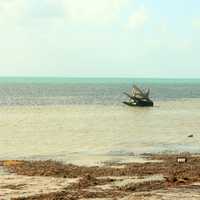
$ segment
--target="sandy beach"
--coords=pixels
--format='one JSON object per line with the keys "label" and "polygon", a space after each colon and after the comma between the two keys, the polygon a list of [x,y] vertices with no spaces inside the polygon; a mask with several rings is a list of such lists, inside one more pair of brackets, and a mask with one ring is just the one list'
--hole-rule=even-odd
{"label": "sandy beach", "polygon": [[[42,106],[26,105],[1,106],[0,113],[0,130],[1,134],[0,147],[0,200],[7,200],[13,199],[20,200],[55,200],[59,199],[76,200],[109,200],[113,199],[128,200],[154,200],[189,199],[196,200],[200,198],[200,174],[199,121],[200,115],[199,110],[200,106],[199,99],[182,99],[178,101],[156,101],[153,108],[133,108],[122,105],[49,105]],[[181,155],[187,158],[187,163],[178,163],[176,158]]]}
{"label": "sandy beach", "polygon": [[[1,176],[0,193],[2,200],[6,199],[27,200],[46,200],[69,199],[101,199],[148,200],[152,200],[163,199],[167,200],[172,199],[188,199],[196,200],[200,198],[200,155],[183,154],[179,155],[147,155],[143,156],[146,161],[143,163],[123,163],[119,164],[113,163],[106,164],[102,166],[87,167],[72,165],[68,164],[68,165],[53,161],[22,161],[7,160],[1,161],[1,169],[5,174]],[[183,163],[177,162],[177,158],[182,157],[187,158],[187,162]]]}

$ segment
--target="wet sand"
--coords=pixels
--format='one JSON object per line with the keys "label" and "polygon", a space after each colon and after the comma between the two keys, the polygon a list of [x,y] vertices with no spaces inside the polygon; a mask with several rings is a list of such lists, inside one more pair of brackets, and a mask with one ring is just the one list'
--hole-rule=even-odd
{"label": "wet sand", "polygon": [[[95,199],[99,198],[104,199],[112,199],[137,200],[142,199],[146,200],[169,199],[191,199],[195,200],[200,198],[200,155],[196,155],[184,154],[183,156],[187,158],[187,163],[178,163],[177,160],[178,155],[146,155],[145,158],[149,160],[149,162],[141,163],[122,163],[114,164],[110,163],[106,165],[102,166],[87,167],[68,164],[63,164],[59,162],[49,161],[13,161],[9,160],[0,162],[1,166],[10,176],[15,176],[15,181],[7,182],[7,184],[0,185],[0,189],[9,189],[8,193],[0,199],[23,199],[29,200],[36,199],[40,200],[75,199]],[[31,183],[34,178],[38,183],[37,187],[41,190],[34,190],[34,183]],[[22,192],[26,187],[30,189],[30,193],[28,194]],[[1,182],[3,179],[6,184],[5,177],[1,176]],[[153,160],[158,160],[162,162],[150,162]],[[44,187],[44,185],[48,186],[48,182],[52,186],[50,187]],[[50,191],[52,187],[55,191]]]}

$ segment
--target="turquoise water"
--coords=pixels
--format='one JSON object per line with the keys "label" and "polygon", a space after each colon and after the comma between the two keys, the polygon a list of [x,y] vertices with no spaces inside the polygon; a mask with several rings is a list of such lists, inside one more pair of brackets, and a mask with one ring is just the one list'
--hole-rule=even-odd
{"label": "turquoise water", "polygon": [[0,78],[0,105],[67,105],[71,104],[82,105],[94,105],[98,104],[103,105],[120,105],[122,101],[126,100],[126,98],[123,94],[123,92],[130,92],[133,83],[145,88],[151,88],[151,97],[156,101],[161,100],[165,101],[189,98],[200,98],[200,79],[147,79],[125,78],[24,78],[20,78]]}
{"label": "turquoise water", "polygon": [[148,83],[167,84],[193,84],[200,84],[200,79],[174,79],[176,78],[171,79],[151,78],[104,78],[100,78],[96,77],[92,78],[77,78],[59,77],[0,77],[0,83],[39,83],[49,83],[53,84],[72,83],[80,84],[81,83],[85,84],[86,83],[127,83],[132,84],[133,82],[136,83]]}

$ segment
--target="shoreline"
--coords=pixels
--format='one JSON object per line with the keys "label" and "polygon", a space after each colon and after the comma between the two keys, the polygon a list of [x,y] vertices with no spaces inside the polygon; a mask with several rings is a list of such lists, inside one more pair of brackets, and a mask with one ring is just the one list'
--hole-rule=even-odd
{"label": "shoreline", "polygon": [[[49,160],[47,161],[40,161],[6,160],[0,161],[0,166],[11,175],[15,175],[15,178],[29,177],[30,178],[34,177],[41,181],[49,179],[53,180],[51,184],[53,185],[57,180],[61,187],[54,191],[43,191],[43,188],[37,188],[40,192],[30,195],[20,195],[20,191],[23,191],[27,187],[31,187],[29,182],[23,184],[3,185],[4,190],[14,191],[15,195],[12,199],[21,200],[31,200],[35,199],[42,200],[46,199],[50,200],[63,199],[89,199],[93,198],[120,199],[125,198],[155,200],[157,195],[166,195],[173,191],[174,195],[181,195],[178,193],[183,192],[183,188],[194,193],[194,189],[200,190],[200,154],[187,154],[157,154],[145,155],[149,162],[139,163],[110,163],[106,165],[89,167],[62,163]],[[187,157],[187,162],[183,163],[177,163],[177,157],[182,156]],[[18,191],[19,193],[18,198],[16,195]],[[151,162],[156,160],[161,162]],[[200,193],[199,195],[197,199],[200,199]],[[1,192],[3,191],[0,184]],[[38,180],[38,187],[40,184]]]}

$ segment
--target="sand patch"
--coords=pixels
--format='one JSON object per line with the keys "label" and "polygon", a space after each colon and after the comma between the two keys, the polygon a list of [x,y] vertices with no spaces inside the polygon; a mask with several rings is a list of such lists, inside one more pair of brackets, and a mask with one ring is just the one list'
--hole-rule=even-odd
{"label": "sand patch", "polygon": [[175,188],[171,188],[166,190],[160,190],[149,192],[138,193],[132,194],[126,197],[122,198],[122,200],[162,200],[199,200],[200,198],[200,187],[197,187],[193,185],[186,187]]}
{"label": "sand patch", "polygon": [[112,176],[104,177],[100,177],[100,179],[108,178],[112,180],[114,180],[113,181],[107,184],[103,185],[99,185],[92,187],[89,188],[90,192],[92,190],[94,191],[96,189],[107,190],[111,190],[117,187],[122,187],[127,185],[130,184],[142,183],[150,181],[163,181],[164,179],[165,178],[161,175],[153,175],[144,177],[130,176],[122,176],[118,177]]}
{"label": "sand patch", "polygon": [[13,198],[24,197],[32,196],[40,194],[44,194],[48,193],[61,191],[64,188],[77,181],[77,179],[58,178],[48,177],[41,177],[37,176],[33,177],[29,176],[21,176],[13,174],[9,175],[1,175],[0,178],[0,198],[1,200],[5,200]]}

